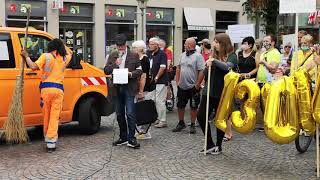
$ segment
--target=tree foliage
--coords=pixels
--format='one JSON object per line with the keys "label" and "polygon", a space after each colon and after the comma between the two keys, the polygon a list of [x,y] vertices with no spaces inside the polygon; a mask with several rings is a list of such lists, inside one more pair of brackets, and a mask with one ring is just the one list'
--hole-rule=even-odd
{"label": "tree foliage", "polygon": [[244,11],[243,14],[247,14],[249,18],[250,18],[257,21],[255,22],[258,22],[257,26],[259,26],[261,20],[264,23],[260,24],[263,26],[262,30],[269,34],[269,33],[276,34],[277,28],[277,19],[279,12],[279,0],[246,0],[242,5]]}

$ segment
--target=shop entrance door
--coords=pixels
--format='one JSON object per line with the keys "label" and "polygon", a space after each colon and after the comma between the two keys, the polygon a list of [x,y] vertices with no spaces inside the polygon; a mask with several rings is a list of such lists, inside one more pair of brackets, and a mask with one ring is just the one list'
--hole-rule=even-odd
{"label": "shop entrance door", "polygon": [[92,58],[92,30],[80,29],[65,28],[61,28],[60,31],[60,38],[64,40],[67,46],[71,49],[83,60],[91,64],[93,63]]}

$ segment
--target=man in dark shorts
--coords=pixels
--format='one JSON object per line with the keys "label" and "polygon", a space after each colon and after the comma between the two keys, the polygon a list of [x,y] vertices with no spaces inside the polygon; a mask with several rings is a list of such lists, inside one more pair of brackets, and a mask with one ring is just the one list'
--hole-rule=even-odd
{"label": "man in dark shorts", "polygon": [[177,94],[178,100],[177,104],[178,110],[179,122],[175,129],[171,130],[174,132],[179,132],[186,127],[184,120],[185,107],[190,100],[190,106],[191,110],[190,114],[191,116],[191,120],[190,133],[192,134],[196,133],[195,127],[195,123],[197,115],[197,110],[200,103],[200,89],[201,81],[199,78],[199,74],[205,67],[205,62],[201,54],[195,51],[196,44],[196,40],[192,38],[188,38],[185,43],[185,52],[181,56],[176,72],[176,80],[178,88],[178,92]]}

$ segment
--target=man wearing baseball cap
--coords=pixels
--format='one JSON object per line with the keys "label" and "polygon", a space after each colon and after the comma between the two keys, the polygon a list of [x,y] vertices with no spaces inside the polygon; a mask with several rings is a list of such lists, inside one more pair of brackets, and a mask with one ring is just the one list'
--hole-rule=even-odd
{"label": "man wearing baseball cap", "polygon": [[204,39],[197,44],[200,44],[201,46],[201,53],[205,61],[207,61],[209,58],[211,51],[211,44],[209,40],[210,39]]}

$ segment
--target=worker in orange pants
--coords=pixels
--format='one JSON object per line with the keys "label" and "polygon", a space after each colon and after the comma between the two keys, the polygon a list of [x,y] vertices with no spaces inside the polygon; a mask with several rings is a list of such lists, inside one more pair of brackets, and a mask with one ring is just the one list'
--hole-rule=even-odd
{"label": "worker in orange pants", "polygon": [[48,43],[48,49],[49,53],[42,54],[36,62],[33,62],[26,51],[23,50],[21,54],[28,65],[32,70],[40,70],[42,75],[40,84],[41,96],[41,105],[43,109],[44,123],[44,134],[48,152],[53,152],[56,148],[56,143],[58,139],[58,130],[60,115],[62,110],[64,91],[63,82],[65,69],[71,60],[72,52],[70,51],[67,53],[66,49],[63,43],[60,39],[54,39]]}
{"label": "worker in orange pants", "polygon": [[64,94],[62,93],[64,92],[59,89],[53,88],[45,88],[41,90],[41,95],[43,102],[43,106],[44,122],[43,124],[44,128],[45,140],[50,145],[48,146],[53,146],[54,142],[56,142],[58,138],[58,132],[59,120],[62,108],[63,98]]}

